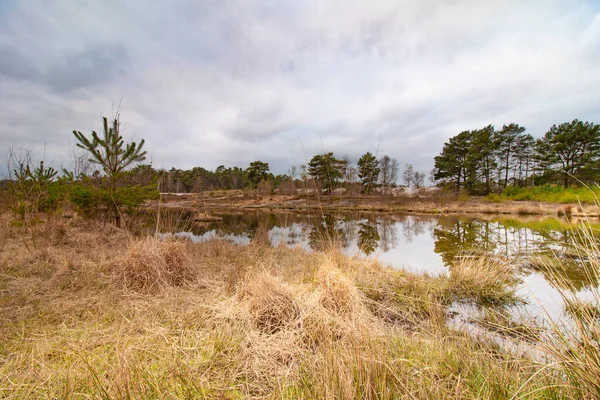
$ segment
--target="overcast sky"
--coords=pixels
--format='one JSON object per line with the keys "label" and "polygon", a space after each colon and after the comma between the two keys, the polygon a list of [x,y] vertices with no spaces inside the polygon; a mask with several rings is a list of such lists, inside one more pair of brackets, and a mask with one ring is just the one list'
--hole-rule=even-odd
{"label": "overcast sky", "polygon": [[540,137],[553,124],[578,119],[600,123],[600,0],[459,0],[227,1],[0,0],[0,150],[31,146],[39,157],[46,148],[47,159],[67,163],[74,128],[87,133],[101,128],[101,116],[110,116],[113,103],[121,101],[126,138],[144,139],[153,165],[158,168],[242,166],[256,159],[268,161],[274,173],[285,173],[291,165],[305,163],[315,154],[330,150],[339,156],[348,155],[354,161],[366,151],[387,154],[428,173],[447,138],[464,130],[515,122],[525,126],[532,135]]}

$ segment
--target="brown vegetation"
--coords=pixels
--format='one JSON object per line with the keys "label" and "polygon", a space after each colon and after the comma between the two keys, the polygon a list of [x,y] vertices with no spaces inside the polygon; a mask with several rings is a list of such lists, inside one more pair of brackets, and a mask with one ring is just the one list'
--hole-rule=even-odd
{"label": "brown vegetation", "polygon": [[[449,213],[468,214],[549,215],[588,217],[599,215],[594,205],[568,204],[558,206],[554,203],[531,201],[491,201],[485,197],[466,196],[441,190],[422,190],[411,193],[401,193],[394,195],[370,194],[372,195],[345,193],[326,196],[311,193],[294,195],[288,194],[249,194],[239,190],[179,195],[163,194],[160,206],[167,209],[195,211],[199,205],[203,210],[214,211],[249,209],[261,209],[273,211],[303,211],[318,210],[349,211],[398,212],[445,214]],[[147,208],[157,209],[159,202],[148,202]]]}
{"label": "brown vegetation", "polygon": [[121,229],[76,219],[54,219],[36,227],[36,232],[26,232],[0,217],[2,241],[0,249],[0,305],[3,317],[0,323],[0,397],[13,398],[294,398],[384,399],[399,398],[506,398],[524,396],[529,398],[570,397],[580,393],[556,369],[562,366],[544,367],[520,354],[501,349],[492,342],[451,329],[445,324],[446,306],[452,302],[494,298],[499,302],[513,295],[507,269],[499,265],[492,275],[478,263],[468,263],[452,272],[451,278],[422,276],[393,270],[374,262],[344,256],[334,249],[310,255],[299,249],[273,248],[258,243],[244,247],[218,240],[196,244],[185,241],[133,238]]}

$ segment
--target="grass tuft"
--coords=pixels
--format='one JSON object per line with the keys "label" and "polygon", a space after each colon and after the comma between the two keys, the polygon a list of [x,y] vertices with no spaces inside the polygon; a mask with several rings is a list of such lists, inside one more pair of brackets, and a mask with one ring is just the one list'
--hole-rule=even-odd
{"label": "grass tuft", "polygon": [[295,299],[292,292],[289,287],[278,279],[268,274],[261,274],[246,285],[240,294],[243,300],[248,301],[249,305],[248,310],[253,320],[255,325],[260,331],[268,334],[272,334],[277,332],[296,321],[300,314],[300,308]]}
{"label": "grass tuft", "polygon": [[131,243],[124,254],[113,262],[113,268],[116,276],[126,287],[132,290],[145,293],[155,293],[169,286],[180,286],[192,280],[195,276],[195,272],[191,265],[185,249],[185,243],[172,240],[165,241],[155,238],[145,238]]}
{"label": "grass tuft", "polygon": [[476,255],[472,254],[459,258],[451,268],[450,281],[453,286],[453,291],[463,298],[470,298],[475,300],[481,304],[495,304],[493,305],[515,303],[518,299],[515,293],[515,287],[518,282],[514,268],[504,259]]}

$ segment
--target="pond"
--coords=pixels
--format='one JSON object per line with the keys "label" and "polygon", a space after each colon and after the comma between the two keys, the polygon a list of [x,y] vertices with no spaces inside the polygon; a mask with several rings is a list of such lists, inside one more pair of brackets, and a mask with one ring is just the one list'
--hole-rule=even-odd
{"label": "pond", "polygon": [[[184,213],[170,219],[178,221],[173,231],[196,242],[217,238],[222,238],[246,245],[259,234],[267,238],[273,246],[284,245],[291,247],[301,247],[307,251],[317,251],[323,248],[333,236],[347,255],[377,259],[389,266],[432,275],[449,275],[454,262],[463,255],[486,254],[506,258],[515,266],[521,280],[516,293],[527,303],[524,310],[527,315],[540,316],[548,315],[560,319],[564,313],[564,305],[555,285],[560,280],[562,287],[572,291],[582,300],[591,299],[598,282],[582,272],[581,263],[585,262],[575,250],[574,244],[584,240],[577,227],[565,220],[550,218],[512,218],[487,216],[427,215],[355,213],[345,214],[295,213],[272,214],[260,212],[234,214],[219,214],[223,221],[210,223],[192,223],[192,213]],[[560,268],[552,269],[538,267],[531,260],[540,255],[551,255],[552,259],[559,261]]]}

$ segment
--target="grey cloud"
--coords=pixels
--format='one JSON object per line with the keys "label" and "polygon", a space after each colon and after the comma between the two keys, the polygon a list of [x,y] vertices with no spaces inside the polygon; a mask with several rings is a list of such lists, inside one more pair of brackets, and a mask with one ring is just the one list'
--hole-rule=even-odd
{"label": "grey cloud", "polygon": [[250,142],[254,142],[261,141],[281,133],[293,126],[293,122],[289,117],[290,110],[286,108],[282,101],[274,101],[258,106],[254,106],[240,112],[236,117],[232,127],[227,130],[225,134],[235,140]]}
{"label": "grey cloud", "polygon": [[63,62],[52,66],[45,75],[45,82],[55,90],[59,92],[65,92],[80,88],[89,88],[107,82],[116,77],[123,77],[130,73],[131,67],[125,50],[120,45],[97,45],[80,52],[69,55],[65,57]]}
{"label": "grey cloud", "polygon": [[112,102],[123,98],[123,117],[127,123],[127,134],[145,138],[156,166],[187,168],[200,164],[210,169],[222,164],[244,166],[255,158],[269,161],[275,172],[285,172],[291,164],[303,164],[313,155],[327,150],[356,159],[367,150],[389,155],[427,172],[446,139],[462,130],[513,122],[523,124],[537,137],[553,124],[574,118],[600,121],[600,75],[597,70],[600,11],[593,0],[519,2],[515,0],[480,2],[465,0],[420,2],[404,0],[302,2],[177,1],[170,3],[108,0],[96,3],[79,2],[31,3],[16,3],[1,17],[0,34],[0,149],[13,145],[48,142],[48,149],[60,152],[72,139],[72,129],[88,132],[98,128],[101,114],[109,115]]}
{"label": "grey cloud", "polygon": [[27,57],[17,48],[13,45],[4,44],[0,44],[0,76],[4,76],[6,78],[13,78],[19,80],[27,80],[38,81],[42,78],[42,74],[39,69],[35,68],[32,61],[27,59]]}
{"label": "grey cloud", "polygon": [[126,52],[121,46],[97,45],[80,52],[71,52],[61,57],[59,62],[51,64],[44,72],[39,60],[32,57],[28,57],[16,47],[4,44],[0,46],[0,75],[9,78],[36,83],[44,83],[54,90],[61,93],[80,88],[87,88],[107,82],[118,76],[125,76],[130,73],[131,67]]}

